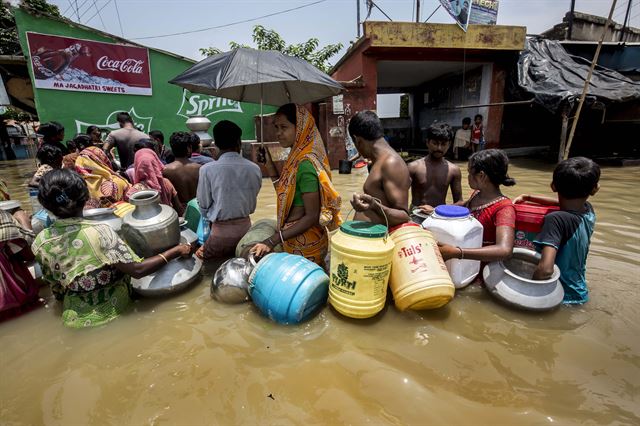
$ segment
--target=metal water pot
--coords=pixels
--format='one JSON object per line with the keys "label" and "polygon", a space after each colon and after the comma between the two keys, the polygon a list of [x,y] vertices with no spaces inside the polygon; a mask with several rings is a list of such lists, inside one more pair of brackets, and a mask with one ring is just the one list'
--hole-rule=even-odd
{"label": "metal water pot", "polygon": [[242,303],[249,300],[249,277],[256,264],[255,259],[251,255],[248,260],[241,258],[233,258],[226,261],[219,267],[214,276],[211,283],[211,297],[221,302],[232,304]]}
{"label": "metal water pot", "polygon": [[201,116],[192,116],[185,123],[187,128],[193,132],[199,137],[203,147],[207,147],[211,145],[213,138],[209,135],[208,130],[211,125],[211,121],[207,117]]}
{"label": "metal water pot", "polygon": [[131,195],[129,202],[136,207],[132,212],[126,214],[123,220],[121,233],[123,237],[133,250],[140,256],[145,258],[153,256],[179,244],[180,240],[180,231],[178,215],[172,207],[160,203],[159,192],[152,190],[144,190]]}
{"label": "metal water pot", "polygon": [[85,219],[102,223],[109,225],[115,232],[120,232],[122,224],[122,219],[114,214],[115,208],[95,208],[93,209],[88,209],[83,211],[83,216]]}

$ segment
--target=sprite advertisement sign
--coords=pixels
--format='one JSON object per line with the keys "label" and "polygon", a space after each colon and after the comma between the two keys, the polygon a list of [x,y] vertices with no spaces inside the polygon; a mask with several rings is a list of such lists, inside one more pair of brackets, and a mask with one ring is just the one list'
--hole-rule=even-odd
{"label": "sprite advertisement sign", "polygon": [[[254,116],[260,114],[260,105],[241,102],[190,92],[167,82],[194,64],[192,60],[147,47],[152,90],[150,95],[141,95],[121,93],[99,93],[87,91],[68,91],[34,87],[34,96],[40,122],[56,120],[65,126],[65,139],[72,139],[76,133],[84,133],[89,125],[95,125],[103,130],[103,135],[120,127],[116,120],[117,112],[125,111],[130,113],[137,128],[146,133],[152,130],[159,130],[164,132],[166,144],[172,131],[188,131],[184,123],[190,116],[201,115],[212,121],[212,127],[220,120],[229,120],[241,127],[243,140],[255,139]],[[30,51],[26,33],[32,31],[44,35],[58,36],[116,44],[124,44],[121,40],[90,28],[77,25],[73,26],[64,21],[42,16],[34,16],[21,9],[13,9],[22,47],[27,56]],[[264,106],[263,113],[275,112],[275,107]],[[34,75],[30,58],[27,57],[32,80]],[[55,77],[63,81],[65,76]],[[79,59],[74,62],[74,66],[80,63]]]}

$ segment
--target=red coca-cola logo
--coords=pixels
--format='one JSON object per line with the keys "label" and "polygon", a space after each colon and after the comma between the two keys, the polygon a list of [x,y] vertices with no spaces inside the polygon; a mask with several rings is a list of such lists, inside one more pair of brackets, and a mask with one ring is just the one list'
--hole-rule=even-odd
{"label": "red coca-cola logo", "polygon": [[103,56],[98,59],[97,64],[97,68],[100,70],[108,70],[134,74],[142,74],[144,61],[135,59],[129,58],[122,60],[115,60],[111,59],[107,56]]}

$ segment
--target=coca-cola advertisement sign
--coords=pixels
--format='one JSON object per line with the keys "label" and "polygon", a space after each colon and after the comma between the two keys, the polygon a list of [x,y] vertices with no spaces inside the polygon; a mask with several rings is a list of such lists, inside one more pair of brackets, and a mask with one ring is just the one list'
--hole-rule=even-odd
{"label": "coca-cola advertisement sign", "polygon": [[29,32],[26,32],[31,57],[35,88],[62,90],[137,95],[152,95],[148,50],[144,48]]}

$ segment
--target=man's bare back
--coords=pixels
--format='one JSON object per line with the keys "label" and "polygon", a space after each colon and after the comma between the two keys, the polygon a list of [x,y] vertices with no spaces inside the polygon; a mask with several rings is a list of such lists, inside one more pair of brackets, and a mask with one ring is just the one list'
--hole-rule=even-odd
{"label": "man's bare back", "polygon": [[194,163],[186,159],[175,159],[177,160],[167,165],[163,172],[163,176],[170,180],[177,192],[181,202],[186,204],[196,196],[199,174],[200,164]]}
{"label": "man's bare back", "polygon": [[[389,150],[387,154],[374,162],[367,178],[363,186],[364,193],[379,200],[383,206],[407,212],[408,202],[408,192],[411,182],[406,164],[402,158],[393,150]],[[366,220],[379,223],[384,223],[384,217],[381,218],[380,210],[372,209],[360,212],[356,216],[356,220]]]}
{"label": "man's bare back", "polygon": [[412,199],[411,203],[412,207],[427,206],[435,207],[442,204],[446,204],[447,193],[450,186],[454,204],[462,199],[461,180],[461,172],[458,166],[450,162],[443,158],[433,159],[429,156],[414,161],[408,165],[411,178],[411,191]]}

